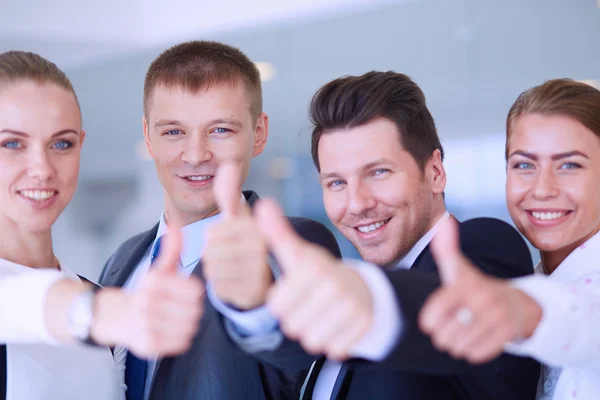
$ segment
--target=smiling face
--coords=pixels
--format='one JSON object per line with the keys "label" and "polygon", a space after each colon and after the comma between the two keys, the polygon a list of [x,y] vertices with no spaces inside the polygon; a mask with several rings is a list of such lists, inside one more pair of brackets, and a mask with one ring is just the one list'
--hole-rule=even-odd
{"label": "smiling face", "polygon": [[37,83],[27,79],[0,86],[0,183],[1,187],[0,200],[3,223],[11,223],[35,233],[48,232],[55,221],[70,201],[76,189],[78,178],[81,147],[85,134],[81,128],[81,115],[74,95],[69,91],[51,83]]}
{"label": "smiling face", "polygon": [[544,254],[553,253],[554,267],[560,263],[567,255],[600,230],[600,147],[600,138],[576,120],[566,116],[556,115],[526,114],[516,119],[508,144],[507,185],[507,203],[510,214],[517,227],[536,248]]}
{"label": "smiling face", "polygon": [[212,183],[219,164],[224,161],[233,161],[238,165],[242,183],[246,179],[252,158],[262,152],[266,143],[268,128],[268,120],[266,114],[262,113],[255,122],[250,111],[248,94],[243,84],[220,84],[194,93],[179,87],[167,88],[160,85],[153,89],[147,116],[148,120],[144,119],[144,136],[150,153],[155,162],[158,175],[165,192],[165,210],[167,218],[179,225],[185,225],[218,213],[218,208],[212,192]]}
{"label": "smiling face", "polygon": [[445,175],[439,150],[435,151],[422,171],[412,156],[401,144],[398,129],[394,123],[384,118],[377,118],[369,123],[349,129],[326,132],[320,139],[318,152],[325,208],[329,218],[345,237],[354,245],[365,260],[384,266],[392,265],[406,255],[419,239],[431,229],[444,211],[442,195],[445,185]]}

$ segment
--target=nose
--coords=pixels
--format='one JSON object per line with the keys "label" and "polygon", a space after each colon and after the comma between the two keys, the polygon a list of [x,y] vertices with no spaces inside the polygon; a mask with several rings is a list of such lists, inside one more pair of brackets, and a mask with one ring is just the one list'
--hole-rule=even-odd
{"label": "nose", "polygon": [[536,199],[540,200],[544,200],[552,198],[557,196],[559,192],[558,185],[557,187],[555,174],[551,168],[542,168],[534,181],[533,195]]}
{"label": "nose", "polygon": [[209,141],[205,135],[198,134],[191,137],[187,144],[188,145],[184,150],[182,154],[182,161],[193,166],[196,166],[204,162],[211,160],[213,156],[211,149],[210,151]]}
{"label": "nose", "polygon": [[52,177],[55,172],[55,169],[51,162],[50,156],[46,150],[42,148],[36,149],[32,148],[30,153],[28,170],[27,171],[27,175],[32,178],[37,179],[41,182],[48,181]]}
{"label": "nose", "polygon": [[350,185],[349,190],[350,196],[348,206],[348,210],[353,214],[357,215],[362,214],[367,211],[375,208],[377,203],[374,197],[371,189],[368,184],[362,183],[356,183],[358,184]]}

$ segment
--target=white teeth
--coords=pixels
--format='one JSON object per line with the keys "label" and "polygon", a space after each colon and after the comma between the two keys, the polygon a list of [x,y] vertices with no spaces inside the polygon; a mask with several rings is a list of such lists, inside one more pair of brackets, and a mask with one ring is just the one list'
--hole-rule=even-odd
{"label": "white teeth", "polygon": [[21,195],[29,199],[37,201],[43,201],[48,199],[56,194],[56,192],[54,191],[40,190],[26,190],[18,192],[21,194]]}
{"label": "white teeth", "polygon": [[567,212],[534,212],[536,211],[532,212],[533,217],[540,220],[552,220],[557,219],[567,214],[565,213]]}
{"label": "white teeth", "polygon": [[387,221],[382,221],[372,224],[358,227],[358,230],[363,233],[367,233],[375,230],[381,227],[387,223]]}
{"label": "white teeth", "polygon": [[210,179],[213,176],[206,175],[204,176],[190,176],[186,177],[186,179],[194,181],[201,181]]}

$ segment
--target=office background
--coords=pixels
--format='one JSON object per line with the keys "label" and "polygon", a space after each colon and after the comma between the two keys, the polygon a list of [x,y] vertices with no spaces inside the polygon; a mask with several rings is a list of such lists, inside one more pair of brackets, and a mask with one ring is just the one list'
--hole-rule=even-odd
{"label": "office background", "polygon": [[[14,49],[35,51],[57,63],[70,76],[80,99],[87,136],[83,152],[79,188],[72,202],[55,226],[55,245],[62,262],[92,279],[97,278],[105,261],[123,240],[155,224],[162,208],[162,190],[142,142],[142,91],[144,75],[149,64],[161,51],[178,42],[193,39],[218,40],[237,46],[259,64],[263,78],[264,107],[270,118],[270,137],[265,153],[255,160],[246,187],[279,199],[289,214],[311,217],[330,225],[322,207],[321,191],[309,152],[308,104],[313,93],[326,81],[347,74],[358,74],[371,70],[393,70],[408,74],[423,88],[448,156],[445,163],[449,178],[446,196],[448,208],[458,217],[493,216],[511,222],[505,206],[504,121],[508,109],[520,92],[549,78],[568,77],[600,85],[600,0],[224,0],[216,2],[185,0],[107,0],[100,2],[21,0],[0,0],[0,52]],[[338,234],[345,256],[356,256],[354,249]]]}

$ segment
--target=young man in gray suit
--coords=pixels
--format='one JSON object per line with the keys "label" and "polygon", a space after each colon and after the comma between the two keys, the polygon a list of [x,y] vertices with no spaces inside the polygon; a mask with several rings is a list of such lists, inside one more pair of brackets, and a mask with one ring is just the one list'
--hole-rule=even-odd
{"label": "young man in gray suit", "polygon": [[[150,66],[145,79],[143,131],[148,150],[155,162],[158,175],[164,190],[164,210],[154,228],[129,239],[110,257],[101,276],[101,285],[134,287],[151,266],[154,257],[160,252],[162,239],[168,227],[180,229],[183,237],[180,267],[181,274],[196,275],[207,281],[208,296],[204,297],[204,312],[198,332],[189,351],[181,356],[143,360],[121,348],[114,351],[117,362],[124,366],[128,400],[189,399],[251,400],[297,398],[313,358],[307,356],[297,344],[282,339],[271,348],[255,356],[240,352],[226,331],[233,330],[243,338],[259,334],[265,326],[257,327],[254,321],[266,313],[264,306],[266,291],[274,279],[266,247],[250,214],[258,195],[252,191],[242,191],[241,187],[248,174],[251,159],[262,153],[268,136],[268,118],[262,109],[262,94],[259,70],[239,49],[216,42],[194,41],[175,46],[162,53]],[[289,218],[296,231],[306,240],[323,246],[336,257],[341,256],[333,234],[322,225],[309,219]]]}

